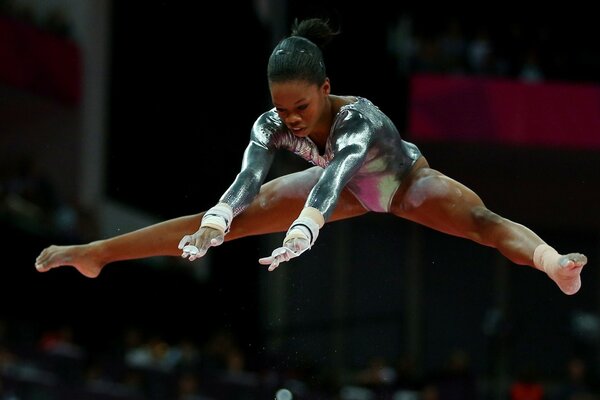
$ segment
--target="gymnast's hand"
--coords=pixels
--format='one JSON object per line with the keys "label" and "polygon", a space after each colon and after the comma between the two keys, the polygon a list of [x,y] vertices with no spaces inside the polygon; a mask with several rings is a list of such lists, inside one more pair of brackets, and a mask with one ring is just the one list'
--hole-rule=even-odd
{"label": "gymnast's hand", "polygon": [[206,211],[203,216],[199,230],[195,233],[191,235],[185,235],[179,242],[178,248],[182,250],[182,257],[187,258],[192,261],[205,255],[209,248],[213,246],[218,246],[224,242],[224,237],[229,231],[231,222],[233,218],[233,210],[227,203],[219,203]]}
{"label": "gymnast's hand", "polygon": [[276,249],[272,252],[271,256],[260,258],[259,263],[263,265],[269,265],[268,271],[272,271],[276,269],[281,262],[286,262],[293,258],[297,257],[310,248],[310,242],[306,234],[298,232],[298,237],[294,237],[290,238],[284,242],[283,246]]}
{"label": "gymnast's hand", "polygon": [[268,270],[271,271],[275,270],[281,262],[285,262],[300,255],[311,247],[315,242],[319,233],[319,229],[323,226],[324,220],[322,214],[317,209],[310,207],[305,207],[300,215],[291,225],[287,232],[286,236],[283,241],[283,246],[276,249],[272,252],[271,256],[259,259],[259,263],[263,265],[269,265]]}
{"label": "gymnast's hand", "polygon": [[179,243],[178,248],[182,250],[182,257],[186,258],[190,261],[200,258],[205,255],[209,248],[213,246],[218,246],[224,242],[224,233],[215,228],[207,227],[200,227],[198,231],[191,235],[185,235]]}

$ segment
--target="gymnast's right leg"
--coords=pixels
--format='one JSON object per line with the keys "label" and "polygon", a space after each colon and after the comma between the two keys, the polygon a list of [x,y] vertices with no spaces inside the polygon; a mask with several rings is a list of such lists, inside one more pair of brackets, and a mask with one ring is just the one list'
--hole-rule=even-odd
{"label": "gymnast's right leg", "polygon": [[[44,249],[36,259],[35,266],[38,271],[43,272],[62,266],[72,266],[85,276],[92,278],[97,277],[106,264],[118,261],[146,258],[156,256],[181,256],[178,244],[182,237],[198,229],[203,213],[198,213],[165,221],[121,235],[80,245],[64,246],[52,245]],[[300,213],[309,192],[321,174],[322,169],[314,167],[306,170],[277,178],[263,185],[258,195],[247,209],[235,218],[225,239],[227,241],[247,236],[286,231],[291,223]],[[363,214],[367,212],[350,192],[345,190],[342,194],[331,220],[337,220]]]}

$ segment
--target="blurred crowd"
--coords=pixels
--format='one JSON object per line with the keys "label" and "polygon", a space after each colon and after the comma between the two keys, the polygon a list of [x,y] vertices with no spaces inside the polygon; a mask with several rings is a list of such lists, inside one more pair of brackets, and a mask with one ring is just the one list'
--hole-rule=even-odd
{"label": "blurred crowd", "polygon": [[[416,364],[409,358],[390,359],[383,355],[372,357],[364,366],[334,373],[323,366],[291,366],[285,355],[265,355],[259,360],[246,353],[233,332],[223,329],[214,331],[203,342],[184,336],[169,338],[139,327],[125,327],[119,337],[107,340],[107,347],[93,350],[80,341],[78,331],[68,323],[40,329],[30,328],[37,333],[27,340],[17,339],[9,324],[0,323],[0,400],[61,400],[65,399],[116,400],[253,400],[271,399],[284,388],[297,400],[432,400],[455,399],[468,400],[497,398],[498,388],[487,378],[476,374],[471,368],[469,354],[459,348],[448,353],[447,362],[436,371],[417,372]],[[600,387],[592,378],[587,360],[574,356],[565,361],[563,376],[547,377],[537,370],[526,365],[506,382],[501,391],[506,400],[600,400]]]}
{"label": "blurred crowd", "polygon": [[593,43],[594,25],[587,25],[585,15],[581,14],[573,21],[565,10],[565,15],[556,14],[549,17],[539,14],[523,15],[517,14],[502,14],[491,20],[484,15],[474,16],[451,14],[437,17],[428,13],[403,13],[389,26],[388,49],[397,61],[398,72],[404,76],[416,73],[498,77],[514,79],[532,83],[544,81],[566,81],[597,84],[600,80],[597,68],[600,64],[600,55]]}

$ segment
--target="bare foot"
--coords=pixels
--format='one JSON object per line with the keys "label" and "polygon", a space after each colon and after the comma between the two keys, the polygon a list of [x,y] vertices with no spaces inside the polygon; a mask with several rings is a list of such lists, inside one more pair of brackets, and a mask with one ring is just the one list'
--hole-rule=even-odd
{"label": "bare foot", "polygon": [[104,264],[93,256],[90,251],[90,245],[57,246],[53,245],[43,250],[36,259],[35,266],[39,272],[46,272],[54,268],[62,266],[71,266],[77,269],[83,275],[90,278],[94,278],[98,276]]}
{"label": "bare foot", "polygon": [[548,268],[547,274],[559,287],[565,294],[570,295],[577,293],[581,286],[581,279],[580,274],[582,269],[587,262],[587,258],[585,255],[578,253],[570,253],[560,257],[558,263],[552,268]]}

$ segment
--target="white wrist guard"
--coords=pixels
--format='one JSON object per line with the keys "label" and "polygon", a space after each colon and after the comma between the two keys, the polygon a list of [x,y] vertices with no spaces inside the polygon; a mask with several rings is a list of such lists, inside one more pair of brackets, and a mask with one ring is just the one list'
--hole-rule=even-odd
{"label": "white wrist guard", "polygon": [[308,207],[303,210],[298,218],[293,222],[288,230],[284,240],[284,244],[289,241],[297,238],[308,239],[310,248],[314,244],[319,234],[319,230],[324,224],[324,219],[319,210],[311,207]]}
{"label": "white wrist guard", "polygon": [[233,210],[228,204],[224,203],[218,203],[218,204],[206,211],[202,219],[200,227],[208,227],[216,229],[225,234],[229,232],[232,219],[233,219]]}

